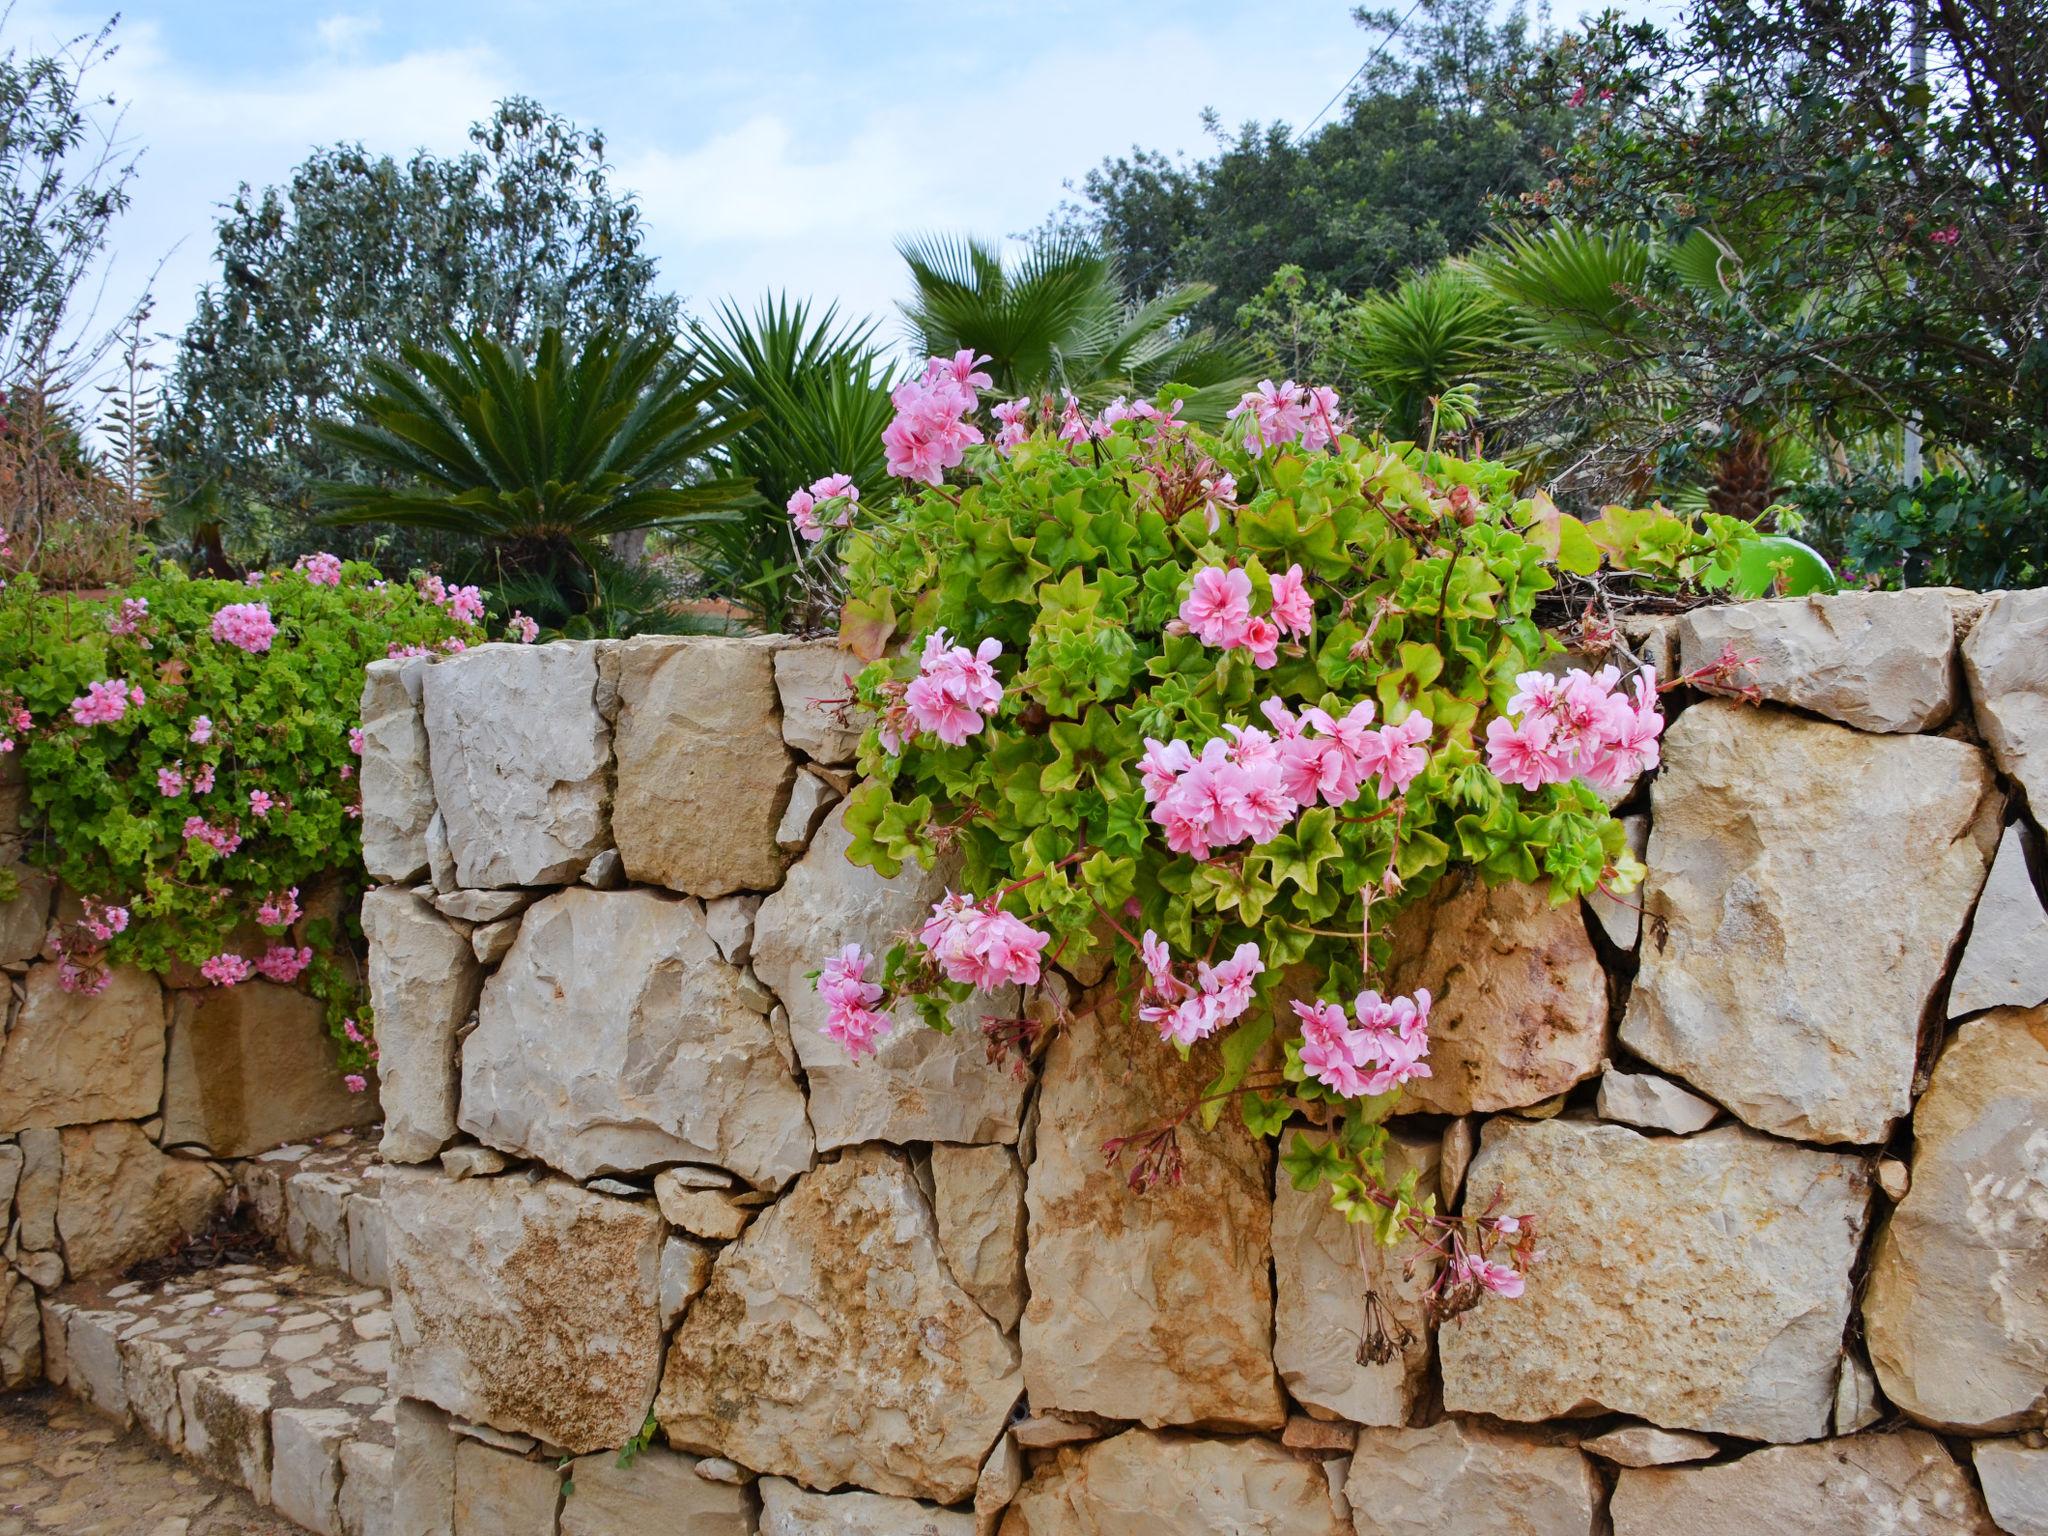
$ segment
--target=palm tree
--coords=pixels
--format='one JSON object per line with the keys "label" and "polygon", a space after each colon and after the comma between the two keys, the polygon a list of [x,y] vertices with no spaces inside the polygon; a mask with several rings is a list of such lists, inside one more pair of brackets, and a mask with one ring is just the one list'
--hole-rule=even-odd
{"label": "palm tree", "polygon": [[750,318],[729,302],[719,305],[715,324],[691,323],[700,377],[713,382],[712,406],[744,424],[716,450],[716,463],[730,475],[752,479],[760,500],[734,520],[694,528],[685,541],[709,593],[744,605],[768,628],[783,628],[806,617],[795,612],[807,595],[795,577],[799,553],[783,508],[790,494],[832,473],[849,474],[863,494],[862,508],[877,511],[891,492],[881,434],[894,414],[889,395],[894,379],[885,351],[874,339],[875,321],[841,321],[834,306],[813,317],[810,305],[777,295],[762,298]]}
{"label": "palm tree", "polygon": [[524,599],[543,624],[617,630],[620,618],[609,612],[629,589],[645,600],[646,580],[623,571],[606,541],[642,530],[686,530],[729,519],[752,498],[750,481],[730,474],[703,475],[700,467],[747,424],[709,408],[717,387],[666,335],[628,339],[600,329],[568,358],[559,329],[544,330],[533,360],[493,338],[444,332],[442,352],[407,344],[399,359],[378,358],[364,365],[365,385],[345,398],[357,421],[321,423],[319,435],[395,481],[390,485],[326,483],[319,492],[332,524],[386,523],[441,531],[476,540],[478,574]]}
{"label": "palm tree", "polygon": [[1347,315],[1331,350],[1344,376],[1355,381],[1354,406],[1377,416],[1390,437],[1420,439],[1427,434],[1434,402],[1459,386],[1485,383],[1499,372],[1510,334],[1511,309],[1467,267],[1448,261],[1405,278],[1396,288],[1369,296]]}
{"label": "palm tree", "polygon": [[1061,238],[1045,238],[1008,266],[995,246],[975,238],[935,235],[900,240],[897,247],[910,269],[915,297],[902,307],[913,342],[924,354],[943,355],[965,347],[988,356],[997,392],[1015,396],[1068,388],[1089,406],[1099,406],[1117,395],[1152,395],[1168,382],[1182,386],[1183,416],[1214,426],[1253,380],[1251,357],[1238,342],[1186,325],[1185,316],[1214,290],[1209,284],[1182,284],[1142,303],[1127,302],[1113,262],[1092,244]]}

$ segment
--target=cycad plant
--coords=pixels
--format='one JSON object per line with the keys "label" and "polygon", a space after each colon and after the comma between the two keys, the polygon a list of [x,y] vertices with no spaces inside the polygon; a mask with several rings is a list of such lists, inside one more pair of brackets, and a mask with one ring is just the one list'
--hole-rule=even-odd
{"label": "cycad plant", "polygon": [[1484,385],[1500,372],[1510,334],[1512,311],[1471,269],[1455,263],[1443,263],[1405,278],[1396,288],[1369,296],[1347,314],[1332,348],[1344,377],[1357,381],[1353,407],[1375,418],[1390,438],[1419,440],[1428,434],[1435,403],[1460,386]]}
{"label": "cycad plant", "polygon": [[1215,427],[1253,379],[1251,356],[1239,342],[1187,324],[1186,315],[1214,290],[1209,284],[1182,284],[1140,304],[1126,301],[1113,261],[1090,243],[1057,238],[1042,239],[1009,265],[995,246],[971,237],[935,235],[901,240],[897,246],[910,269],[915,296],[902,306],[913,344],[924,355],[943,355],[965,348],[988,355],[997,393],[1014,396],[1070,389],[1087,406],[1098,407],[1118,395],[1151,395],[1168,382],[1181,386],[1184,418]]}
{"label": "cycad plant", "polygon": [[834,306],[814,315],[809,304],[778,295],[763,298],[750,317],[728,302],[719,306],[713,323],[692,322],[699,376],[713,384],[712,406],[741,425],[718,448],[715,461],[729,475],[752,480],[759,499],[730,521],[699,525],[678,541],[708,594],[742,605],[765,629],[803,627],[823,615],[807,612],[820,596],[804,578],[804,553],[784,509],[790,494],[832,474],[847,474],[859,489],[864,510],[880,510],[891,492],[881,434],[894,413],[888,396],[894,380],[886,354],[874,339],[875,321],[841,321]]}
{"label": "cycad plant", "polygon": [[666,626],[658,599],[637,616],[608,611],[607,596],[646,584],[606,579],[613,536],[644,530],[689,530],[732,519],[754,494],[747,478],[706,469],[712,458],[746,423],[714,409],[716,385],[667,335],[628,338],[600,329],[569,356],[559,330],[548,328],[531,359],[495,338],[444,333],[440,352],[408,344],[397,358],[366,363],[363,386],[345,397],[357,420],[323,423],[319,435],[395,481],[393,485],[328,483],[320,487],[328,521],[339,524],[385,523],[440,531],[475,541],[473,576],[518,595],[544,626],[580,633]]}

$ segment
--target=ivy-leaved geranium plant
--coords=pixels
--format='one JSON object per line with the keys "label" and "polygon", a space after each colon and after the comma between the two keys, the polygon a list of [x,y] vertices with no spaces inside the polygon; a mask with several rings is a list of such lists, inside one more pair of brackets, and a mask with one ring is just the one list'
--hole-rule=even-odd
{"label": "ivy-leaved geranium plant", "polygon": [[78,900],[61,906],[51,938],[64,987],[89,994],[104,988],[115,964],[164,973],[183,966],[203,985],[230,987],[258,978],[302,987],[324,1002],[350,1088],[362,1090],[376,1048],[363,994],[356,913],[361,886],[358,716],[365,664],[390,655],[446,652],[483,638],[481,593],[427,576],[412,584],[384,582],[373,567],[322,554],[241,584],[161,572],[100,600],[39,591],[32,577],[15,576],[0,593],[0,752],[15,757],[26,782],[26,859],[52,873]]}
{"label": "ivy-leaved geranium plant", "polygon": [[[977,358],[962,352],[900,388],[888,441],[892,470],[918,485],[884,516],[843,531],[847,642],[878,657],[856,680],[857,701],[874,713],[847,813],[853,858],[888,876],[908,860],[953,859],[958,881],[917,933],[878,957],[854,947],[820,960],[829,1035],[864,1055],[906,998],[942,1030],[954,1005],[1111,946],[1115,985],[1168,1051],[1212,1053],[1216,1080],[1169,1125],[1139,1128],[1105,1149],[1138,1188],[1179,1175],[1179,1132],[1234,1106],[1257,1133],[1289,1136],[1281,1163],[1298,1188],[1326,1185],[1336,1206],[1386,1243],[1415,1237],[1441,1258],[1430,1304],[1439,1316],[1467,1307],[1485,1289],[1516,1295],[1535,1252],[1533,1220],[1493,1206],[1451,1218],[1407,1178],[1386,1178],[1384,1122],[1405,1081],[1428,1074],[1429,991],[1387,992],[1385,920],[1457,864],[1494,881],[1546,881],[1553,902],[1632,890],[1641,874],[1601,796],[1657,762],[1661,716],[1653,671],[1543,671],[1552,642],[1533,619],[1564,542],[1548,502],[1516,495],[1510,469],[1352,436],[1333,391],[1267,383],[1245,397],[1220,436],[1178,422],[1172,404],[1118,402],[1091,418],[1071,399],[997,403],[983,433]],[[1043,1043],[1027,1018],[987,1020],[992,1047],[1030,1052]],[[841,525],[850,501],[800,509],[826,528]]]}

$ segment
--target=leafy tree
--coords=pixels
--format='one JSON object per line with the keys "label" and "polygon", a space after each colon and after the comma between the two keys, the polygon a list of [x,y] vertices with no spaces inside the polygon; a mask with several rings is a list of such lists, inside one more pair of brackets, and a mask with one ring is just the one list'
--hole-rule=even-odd
{"label": "leafy tree", "polygon": [[965,347],[989,356],[996,392],[1019,395],[1067,388],[1092,406],[1118,395],[1145,395],[1168,381],[1191,387],[1182,412],[1190,420],[1217,423],[1250,379],[1250,358],[1238,343],[1187,323],[1187,316],[1213,291],[1205,284],[1181,284],[1144,300],[1127,300],[1114,260],[1086,241],[1055,237],[1037,240],[1017,263],[1006,266],[997,247],[979,240],[937,236],[898,242],[910,270],[915,296],[902,307],[916,346],[926,355],[945,355]]}
{"label": "leafy tree", "polygon": [[1418,14],[1357,10],[1360,27],[1381,38],[1336,120],[1301,135],[1285,124],[1247,124],[1230,136],[1212,114],[1206,121],[1219,144],[1214,155],[1191,165],[1152,150],[1106,161],[1083,179],[1083,202],[1057,212],[1054,227],[1098,238],[1116,256],[1134,297],[1147,298],[1192,281],[1215,287],[1196,318],[1227,324],[1281,266],[1298,266],[1313,286],[1356,295],[1385,285],[1407,270],[1468,249],[1491,227],[1489,200],[1541,185],[1546,173],[1541,153],[1562,129],[1560,108],[1532,97],[1504,100],[1495,83],[1528,70],[1541,42],[1518,5],[1496,26],[1486,0],[1422,0]]}
{"label": "leafy tree", "polygon": [[[348,144],[319,151],[298,168],[286,188],[241,189],[218,225],[219,278],[204,289],[178,351],[163,442],[172,495],[207,510],[245,555],[311,547],[314,494],[320,482],[385,472],[347,456],[313,430],[352,387],[365,361],[446,329],[481,334],[529,354],[551,327],[572,342],[607,327],[634,333],[674,331],[677,301],[657,292],[638,207],[610,189],[604,137],[516,96],[471,130],[472,149],[449,159],[419,152],[403,163]],[[392,551],[400,559],[436,550],[415,540]]]}
{"label": "leafy tree", "polygon": [[639,529],[681,530],[723,516],[750,494],[749,481],[698,473],[699,465],[742,426],[707,408],[716,388],[666,336],[624,341],[608,330],[595,331],[572,356],[559,329],[543,330],[532,361],[507,340],[445,332],[443,354],[408,344],[397,361],[375,358],[364,365],[365,386],[345,398],[359,420],[316,424],[319,441],[376,473],[375,479],[326,483],[319,491],[335,525],[382,523],[458,535],[471,554],[463,574],[490,581],[506,603],[516,602],[544,625],[584,633],[660,626],[660,613],[622,613],[607,539]]}
{"label": "leafy tree", "polygon": [[1678,34],[1608,18],[1526,75],[1522,96],[1572,103],[1578,118],[1551,181],[1527,199],[1533,216],[1563,218],[1680,252],[1709,232],[1717,280],[1631,283],[1622,296],[1640,315],[1629,376],[1683,377],[1690,404],[1683,413],[1640,413],[1633,451],[1672,465],[1724,456],[1747,438],[1789,430],[1811,437],[1828,457],[1853,460],[1878,441],[1893,455],[1909,423],[1935,448],[2039,484],[2048,463],[2048,119],[2037,84],[2048,69],[2048,29],[2038,3],[2007,7],[1988,0],[1697,0]]}
{"label": "leafy tree", "polygon": [[692,322],[700,378],[713,383],[712,403],[721,414],[742,424],[718,448],[715,460],[727,475],[752,481],[760,497],[731,520],[700,524],[681,543],[705,591],[744,606],[766,629],[804,628],[836,617],[836,593],[813,588],[785,506],[791,494],[831,474],[848,474],[862,493],[862,508],[873,511],[890,495],[882,433],[892,417],[890,364],[875,338],[875,321],[842,321],[833,306],[814,316],[811,304],[778,295],[762,299],[750,317],[729,303],[720,306],[714,323]]}

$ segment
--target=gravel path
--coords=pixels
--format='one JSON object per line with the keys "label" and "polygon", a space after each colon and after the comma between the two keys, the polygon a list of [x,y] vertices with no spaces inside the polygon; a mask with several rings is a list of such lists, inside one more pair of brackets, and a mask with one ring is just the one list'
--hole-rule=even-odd
{"label": "gravel path", "polygon": [[164,1452],[136,1432],[123,1430],[65,1395],[46,1389],[0,1396],[0,1536],[58,1533],[62,1536],[305,1536],[300,1528],[256,1506],[244,1493],[220,1485]]}

